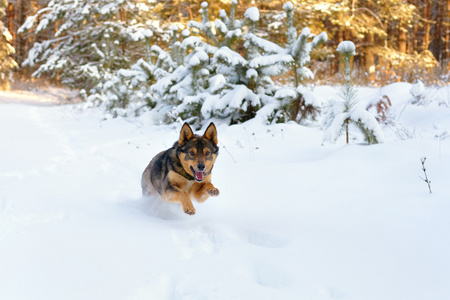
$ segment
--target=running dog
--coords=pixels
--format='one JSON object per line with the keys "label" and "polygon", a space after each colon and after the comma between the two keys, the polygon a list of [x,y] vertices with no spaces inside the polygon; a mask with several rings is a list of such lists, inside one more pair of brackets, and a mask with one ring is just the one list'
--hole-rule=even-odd
{"label": "running dog", "polygon": [[143,196],[149,196],[156,195],[169,202],[180,202],[183,210],[186,214],[195,215],[195,209],[192,203],[191,198],[201,203],[207,200],[211,196],[219,196],[219,191],[211,182],[211,174],[215,160],[217,157],[219,148],[217,145],[217,131],[213,122],[207,128],[203,136],[195,135],[188,124],[184,123],[180,133],[179,140],[170,148],[157,154],[151,161],[143,173],[141,183]]}

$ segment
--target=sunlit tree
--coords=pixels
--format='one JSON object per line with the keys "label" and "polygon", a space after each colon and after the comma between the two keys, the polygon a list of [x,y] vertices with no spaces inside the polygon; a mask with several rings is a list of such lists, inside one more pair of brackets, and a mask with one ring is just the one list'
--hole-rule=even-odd
{"label": "sunlit tree", "polygon": [[[150,21],[150,10],[145,1],[136,2],[127,0],[121,2],[110,0],[70,0],[66,1],[51,1],[46,8],[29,17],[19,30],[20,32],[34,31],[37,35],[49,26],[54,26],[55,30],[53,35],[48,39],[35,43],[24,62],[25,66],[38,66],[33,76],[37,77],[48,75],[59,78],[63,84],[72,87],[84,89],[89,92],[91,88],[106,78],[107,79],[109,73],[129,65],[140,57],[145,56],[146,46],[155,34],[155,30]],[[144,16],[149,18],[146,22]]]}
{"label": "sunlit tree", "polygon": [[[0,89],[9,89],[11,79],[12,69],[16,67],[17,65],[11,55],[14,53],[14,49],[10,44],[12,37],[8,29],[7,29],[2,21],[0,21],[0,84]],[[0,20],[5,16],[5,10],[8,4],[6,0],[0,0]]]}

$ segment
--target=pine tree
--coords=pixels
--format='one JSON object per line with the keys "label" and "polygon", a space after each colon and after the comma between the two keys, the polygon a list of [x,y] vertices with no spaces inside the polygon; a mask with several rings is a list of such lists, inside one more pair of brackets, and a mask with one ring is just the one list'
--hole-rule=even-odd
{"label": "pine tree", "polygon": [[[188,35],[188,31],[184,30],[182,36],[183,40],[181,42],[173,40],[171,55],[159,48],[159,58],[163,57],[166,63],[173,66],[173,71],[168,72],[151,86],[151,90],[158,102],[157,109],[166,115],[166,120],[170,122],[179,118],[190,121],[192,123],[200,124],[202,120],[201,108],[207,94],[205,94],[208,87],[209,78],[212,71],[210,63],[210,57],[218,49],[204,42],[198,37]],[[180,61],[180,65],[173,62]],[[154,45],[152,49],[156,49]]]}
{"label": "pine tree", "polygon": [[304,82],[309,79],[314,79],[314,74],[307,66],[310,61],[311,51],[327,41],[328,38],[326,33],[324,32],[314,37],[312,41],[307,42],[311,35],[311,30],[306,26],[298,37],[293,22],[293,5],[291,2],[287,2],[284,6],[287,15],[288,27],[288,40],[287,49],[289,54],[293,57],[294,61],[292,65],[294,76],[294,81],[296,96],[290,104],[290,119],[299,122],[303,119],[309,116],[315,117],[319,113],[319,109],[314,102],[308,100],[305,94],[307,91],[304,86]]}
{"label": "pine tree", "polygon": [[[292,3],[285,5],[285,9],[289,11],[288,16],[289,29],[288,34],[288,44],[284,48],[257,35],[258,26],[260,19],[259,10],[255,7],[250,7],[245,11],[243,20],[236,20],[233,9],[237,2],[233,1],[229,19],[223,10],[220,14],[221,20],[215,23],[216,29],[223,37],[240,36],[243,30],[248,29],[242,36],[244,43],[243,55],[229,47],[227,42],[223,43],[221,48],[215,53],[213,63],[216,67],[216,75],[214,82],[223,83],[218,85],[214,92],[219,95],[218,100],[209,100],[204,111],[210,111],[213,116],[231,116],[231,122],[244,121],[253,117],[257,114],[268,121],[280,120],[288,120],[290,116],[294,114],[296,120],[299,111],[305,118],[312,109],[311,115],[317,112],[316,103],[308,90],[301,83],[305,77],[311,78],[313,73],[305,66],[309,63],[311,50],[326,41],[326,34],[322,33],[309,42],[310,34],[308,27],[304,30],[304,34],[297,39],[297,33],[293,23]],[[277,98],[282,94],[276,92],[278,88],[272,80],[273,76],[285,74],[290,69],[295,69],[296,75],[293,91],[296,95],[289,100]],[[299,104],[295,113],[288,113],[299,99],[302,99],[301,105]],[[258,112],[257,111],[265,105],[269,106]],[[240,92],[236,92],[238,88]]]}
{"label": "pine tree", "polygon": [[17,67],[17,64],[11,56],[14,52],[14,48],[10,44],[12,37],[8,29],[6,28],[1,20],[2,20],[5,14],[5,10],[7,6],[7,0],[0,0],[0,88],[5,90],[9,89],[12,73],[13,68]]}
{"label": "pine tree", "polygon": [[[274,86],[272,82],[268,82],[271,76],[285,74],[289,71],[292,71],[293,77],[292,87],[283,87],[281,90],[273,89],[272,94],[273,98],[277,99],[278,104],[271,103],[272,111],[268,108],[264,109],[268,121],[282,121],[293,120],[300,123],[303,120],[309,117],[314,118],[319,114],[319,105],[305,84],[306,80],[310,80],[314,78],[314,73],[307,67],[311,60],[311,51],[324,43],[327,39],[327,34],[324,32],[316,36],[312,35],[309,28],[305,27],[299,36],[297,36],[297,31],[294,25],[294,20],[293,16],[294,8],[292,3],[288,2],[283,7],[286,13],[287,33],[287,42],[284,48],[250,34],[246,35],[246,44],[249,44],[251,51],[255,52],[252,48],[261,50],[264,55],[260,57],[253,57],[251,65],[259,68],[259,74],[266,74],[265,81],[267,81],[269,86]],[[270,101],[266,97],[266,104]],[[312,41],[308,40],[312,37]]]}
{"label": "pine tree", "polygon": [[243,30],[248,31],[242,35],[244,42],[243,56],[242,54],[229,48],[227,43],[216,52],[213,59],[213,63],[216,67],[216,75],[213,79],[214,87],[213,93],[217,95],[217,99],[211,98],[205,105],[204,111],[209,113],[213,116],[224,118],[230,118],[230,123],[242,122],[254,117],[262,106],[272,101],[276,89],[271,77],[283,73],[287,64],[293,60],[283,52],[283,48],[256,35],[257,27],[260,19],[259,10],[255,7],[249,7],[244,14],[244,19],[240,20],[235,19],[232,11],[229,18],[221,11],[222,23],[227,27],[221,32],[227,32],[227,36],[236,36],[237,31],[239,36]]}
{"label": "pine tree", "polygon": [[[258,87],[256,72],[250,65],[248,61],[237,52],[232,49],[243,36],[242,30],[248,27],[250,31],[255,29],[259,14],[256,8],[248,9],[243,20],[236,20],[235,15],[237,1],[232,0],[229,17],[224,9],[220,11],[219,18],[212,23],[209,19],[208,4],[203,1],[201,11],[202,17],[202,22],[189,21],[188,25],[193,32],[204,37],[205,42],[204,49],[214,49],[208,53],[213,54],[212,60],[207,62],[202,71],[206,76],[202,80],[196,81],[204,84],[200,93],[196,95],[188,95],[183,103],[176,110],[181,117],[181,112],[191,111],[189,115],[193,117],[193,109],[197,109],[196,120],[207,119],[213,117],[227,119],[232,123],[244,121],[253,117],[260,106],[260,100],[255,91]],[[215,28],[215,35],[211,28],[211,23]],[[191,65],[190,70],[195,70]],[[220,46],[219,50],[214,46]],[[209,71],[208,75],[205,70]]]}
{"label": "pine tree", "polygon": [[[91,93],[91,89],[99,83],[111,79],[112,74],[121,68],[128,67],[134,61],[143,54],[144,44],[151,40],[154,30],[150,24],[137,22],[149,11],[145,1],[140,1],[137,6],[136,1],[126,0],[118,2],[113,0],[68,0],[66,1],[51,1],[46,8],[29,17],[19,30],[19,33],[31,30],[38,34],[49,26],[55,26],[56,31],[50,39],[35,43],[24,63],[25,66],[39,66],[32,76],[38,77],[47,74],[60,79],[62,83],[70,87],[85,89],[87,94]],[[38,20],[38,25],[33,27]]]}
{"label": "pine tree", "polygon": [[337,50],[341,54],[344,64],[344,84],[341,89],[340,100],[335,100],[329,108],[325,116],[325,129],[323,137],[323,141],[335,142],[340,135],[345,131],[346,137],[346,143],[349,143],[349,134],[350,126],[353,125],[357,127],[363,135],[365,140],[369,144],[376,144],[384,141],[384,136],[382,131],[374,116],[364,109],[364,107],[358,104],[358,97],[351,81],[351,72],[350,63],[351,57],[355,55],[355,46],[353,42],[347,41],[339,43]]}
{"label": "pine tree", "polygon": [[228,16],[224,9],[220,10],[219,15],[219,19],[214,20],[214,26],[217,32],[216,36],[219,41],[220,46],[225,46],[232,49],[237,41],[242,37],[242,22],[235,19],[236,12],[238,1],[236,0],[231,0],[231,8]]}
{"label": "pine tree", "polygon": [[[163,82],[164,78],[168,78],[178,65],[172,58],[171,54],[156,45],[152,45],[146,52],[146,60],[141,58],[129,68],[123,68],[112,74],[107,81],[98,83],[91,91],[90,96],[82,92],[82,96],[89,102],[97,106],[102,106],[114,116],[119,116],[138,115],[145,111],[149,108],[152,109],[159,105],[158,109],[162,110],[170,104],[175,102],[168,101],[167,96],[161,96],[156,92],[152,90],[152,86],[160,80]],[[178,41],[172,39],[174,52],[179,53],[180,49]],[[170,28],[173,34],[174,28]]]}

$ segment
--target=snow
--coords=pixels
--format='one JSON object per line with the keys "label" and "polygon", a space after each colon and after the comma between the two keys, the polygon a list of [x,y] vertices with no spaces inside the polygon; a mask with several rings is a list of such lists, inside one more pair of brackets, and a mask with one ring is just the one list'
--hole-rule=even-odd
{"label": "snow", "polygon": [[288,64],[293,62],[293,60],[292,56],[285,54],[272,54],[274,55],[269,55],[257,57],[251,60],[250,65],[250,67],[254,68],[258,68],[264,66],[269,66],[278,64],[282,65],[284,64]]}
{"label": "snow", "polygon": [[[0,300],[118,299],[374,299],[393,300],[450,299],[450,210],[449,193],[450,138],[437,140],[435,136],[450,131],[450,109],[439,101],[449,104],[447,90],[436,90],[440,98],[426,106],[411,105],[410,84],[398,83],[380,89],[358,88],[359,98],[368,100],[382,92],[390,97],[396,116],[406,129],[415,130],[415,138],[402,140],[388,133],[384,143],[372,146],[356,144],[345,145],[344,136],[334,145],[322,146],[322,130],[317,127],[306,127],[293,123],[265,126],[258,118],[240,125],[227,126],[217,120],[220,153],[214,168],[213,182],[221,191],[220,196],[196,205],[196,216],[185,215],[177,204],[167,204],[141,198],[140,175],[152,157],[177,141],[181,124],[155,125],[158,121],[151,112],[136,118],[106,118],[102,111],[84,109],[85,104],[54,106],[34,104],[25,93],[0,93],[0,192]],[[317,86],[313,92],[317,98],[327,99],[337,94],[336,88]],[[426,166],[433,194],[422,180],[420,157],[427,157]],[[38,94],[32,98],[44,103],[49,97]],[[385,134],[398,128],[384,128]]]}
{"label": "snow", "polygon": [[246,33],[248,34],[245,34],[246,43],[247,43],[251,42],[252,43],[263,50],[267,53],[279,54],[280,53],[285,53],[285,50],[276,44],[274,43],[259,37],[254,34],[250,33]]}
{"label": "snow", "polygon": [[195,67],[199,65],[200,65],[201,62],[200,61],[199,57],[195,55],[189,60],[189,65],[193,67]]}
{"label": "snow", "polygon": [[190,48],[194,48],[199,47],[203,45],[201,38],[194,36],[190,36],[184,39],[183,39],[182,43],[182,47],[185,49]]}
{"label": "snow", "polygon": [[344,55],[356,55],[355,48],[356,50],[355,44],[351,41],[342,41],[338,46],[336,50]]}
{"label": "snow", "polygon": [[292,2],[287,2],[283,5],[283,9],[287,11],[289,10],[293,10],[293,6]]}
{"label": "snow", "polygon": [[254,69],[248,69],[246,73],[246,78],[250,79],[251,78],[257,78],[258,76],[258,72]]}
{"label": "snow", "polygon": [[25,21],[23,25],[18,29],[18,33],[23,33],[25,31],[30,30],[33,26],[37,16],[28,16]]}
{"label": "snow", "polygon": [[259,21],[260,16],[259,11],[260,10],[256,7],[249,7],[244,14],[244,17],[249,19],[253,22],[255,22]]}
{"label": "snow", "polygon": [[227,39],[231,39],[235,37],[239,37],[242,36],[242,32],[241,29],[234,29],[236,30],[231,30],[227,32],[225,36]]}
{"label": "snow", "polygon": [[214,54],[214,60],[216,64],[221,60],[228,65],[232,65],[234,66],[239,65],[246,66],[248,62],[238,53],[225,46],[224,46],[217,50]]}
{"label": "snow", "polygon": [[275,94],[275,98],[280,99],[289,98],[293,99],[298,96],[297,95],[294,89],[290,88],[280,88]]}
{"label": "snow", "polygon": [[47,19],[42,19],[36,29],[37,32],[39,32],[45,29],[45,27],[46,29],[49,23],[49,20]]}
{"label": "snow", "polygon": [[420,80],[418,80],[417,83],[413,84],[411,87],[410,92],[416,100],[417,99],[422,99],[420,98],[424,97],[425,87],[422,81]]}
{"label": "snow", "polygon": [[313,45],[315,45],[319,43],[323,43],[327,41],[328,40],[328,36],[326,32],[321,32],[321,33],[313,38]]}
{"label": "snow", "polygon": [[183,31],[182,29],[181,35],[186,38],[187,37],[190,35],[190,31],[188,29],[184,29]]}
{"label": "snow", "polygon": [[208,79],[210,87],[212,93],[214,93],[218,90],[222,89],[225,85],[227,82],[225,77],[221,74],[218,74]]}
{"label": "snow", "polygon": [[228,28],[227,27],[220,19],[216,19],[214,22],[214,27],[220,32],[226,34],[228,32]]}

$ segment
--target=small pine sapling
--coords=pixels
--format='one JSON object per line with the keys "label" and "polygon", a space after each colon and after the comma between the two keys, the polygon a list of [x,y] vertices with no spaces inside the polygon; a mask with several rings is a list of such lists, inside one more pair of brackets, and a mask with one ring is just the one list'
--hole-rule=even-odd
{"label": "small pine sapling", "polygon": [[334,100],[325,115],[325,129],[323,137],[324,141],[335,142],[344,130],[346,134],[346,143],[349,143],[349,131],[350,125],[356,126],[364,136],[365,141],[369,144],[376,144],[384,141],[384,135],[375,117],[358,104],[358,98],[357,93],[353,86],[351,79],[351,68],[350,63],[352,56],[356,54],[356,48],[353,42],[347,41],[339,43],[337,50],[342,56],[344,64],[344,84],[341,88],[340,94],[341,100]]}
{"label": "small pine sapling", "polygon": [[287,43],[286,50],[293,59],[292,63],[290,64],[294,75],[294,83],[296,96],[290,101],[288,109],[289,111],[290,119],[300,123],[302,119],[304,119],[309,116],[315,117],[319,113],[319,109],[313,102],[309,101],[305,91],[307,91],[304,84],[306,80],[310,80],[314,79],[314,74],[307,66],[310,62],[310,54],[313,49],[318,47],[327,41],[327,34],[323,32],[315,36],[311,42],[307,42],[312,35],[310,29],[307,27],[303,28],[301,33],[297,38],[297,30],[294,25],[294,6],[290,1],[284,4],[283,8],[286,12],[288,30],[287,33]]}
{"label": "small pine sapling", "polygon": [[431,182],[428,178],[427,176],[426,169],[425,165],[426,157],[423,157],[421,158],[422,170],[424,173],[425,178],[420,177],[423,181],[427,183],[430,194],[432,193],[431,186]]}

